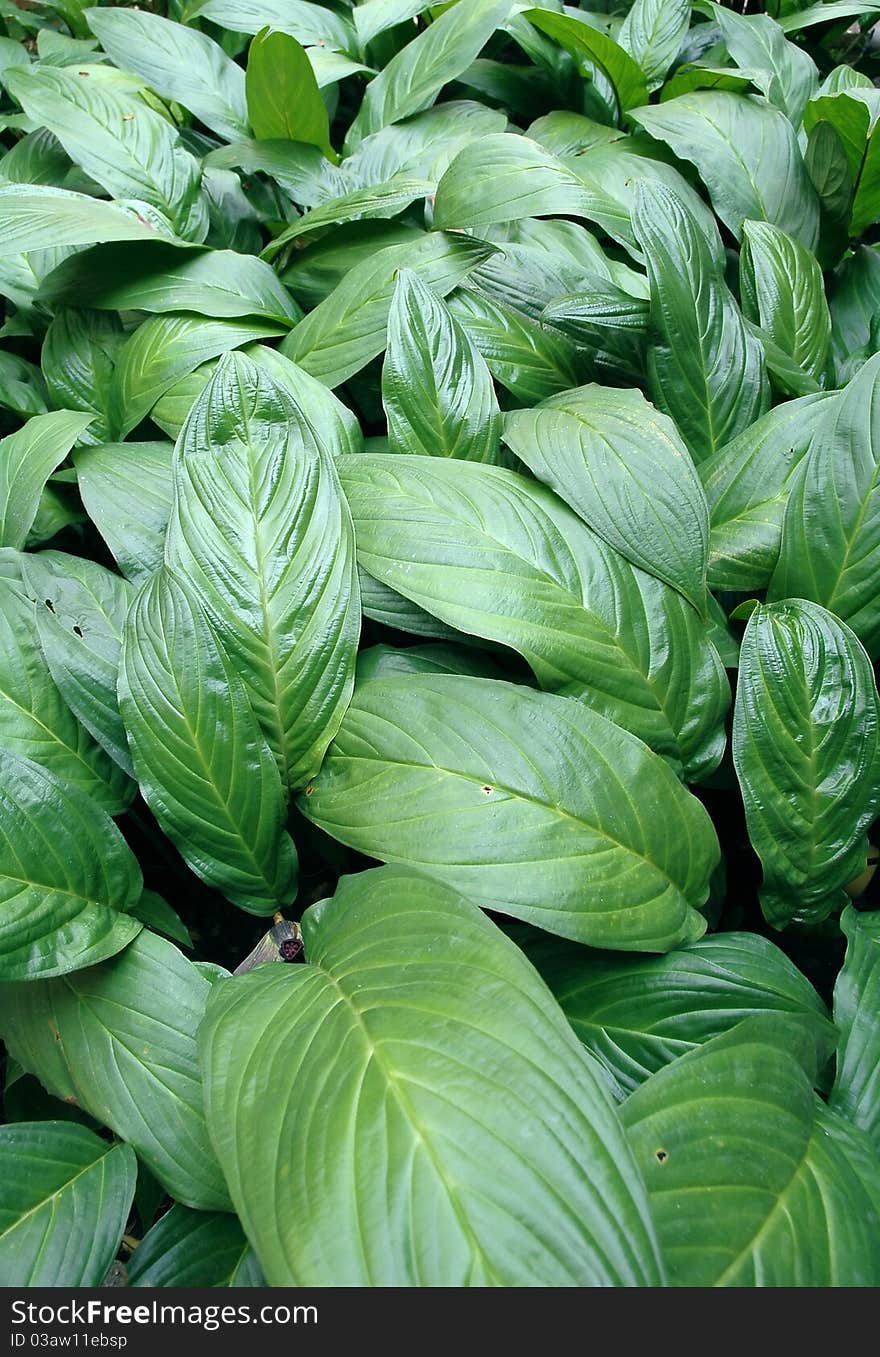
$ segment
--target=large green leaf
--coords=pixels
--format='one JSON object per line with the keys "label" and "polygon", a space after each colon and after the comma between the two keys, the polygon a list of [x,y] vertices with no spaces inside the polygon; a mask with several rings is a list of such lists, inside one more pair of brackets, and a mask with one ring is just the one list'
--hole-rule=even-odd
{"label": "large green leaf", "polygon": [[44,279],[39,295],[54,305],[66,303],[112,311],[137,310],[162,313],[186,311],[217,318],[260,317],[289,326],[302,315],[271,268],[259,258],[229,250],[182,250],[158,241],[149,245],[110,244],[79,252],[64,261]]}
{"label": "large green leaf", "polygon": [[[216,987],[200,1037],[209,1123],[240,1215],[271,1285],[423,1286],[660,1284],[662,1277],[641,1188],[610,1101],[554,1001],[518,949],[456,893],[411,872],[386,869],[342,880],[334,899],[311,907],[302,921],[308,964],[291,968],[267,967]],[[329,1085],[326,1064],[342,1049],[347,1057]],[[298,1172],[285,1171],[293,1154]],[[491,1072],[504,1068],[503,1085]]]}
{"label": "large green leaf", "polygon": [[578,61],[585,63],[588,75],[595,81],[598,74],[610,82],[620,113],[647,101],[648,89],[643,71],[627,50],[599,28],[573,15],[557,13],[545,8],[526,10],[526,17],[534,26],[554,39]]}
{"label": "large green leaf", "polygon": [[443,86],[456,79],[469,66],[498,27],[502,25],[512,7],[511,0],[466,0],[465,4],[455,4],[393,57],[369,86],[346,139],[346,151],[353,151],[370,134],[426,108],[433,103]]}
{"label": "large green leaf", "polygon": [[880,997],[880,916],[870,912],[860,913],[849,905],[842,914],[841,925],[847,937],[846,959],[837,977],[834,993],[834,1017],[840,1036],[837,1052],[837,1072],[828,1102],[831,1107],[866,1132],[876,1151],[880,1145],[880,1037],[877,1020]]}
{"label": "large green leaf", "polygon": [[632,562],[680,591],[700,612],[704,609],[709,531],[707,504],[694,465],[672,421],[655,410],[638,391],[622,391],[596,386],[587,386],[551,398],[533,411],[515,411],[505,416],[504,440],[532,472],[558,493],[590,526]]}
{"label": "large green leaf", "polygon": [[576,348],[566,337],[545,327],[516,310],[473,289],[462,287],[454,290],[447,302],[448,308],[484,359],[493,378],[510,392],[518,403],[531,405],[557,392],[576,386],[582,375]]}
{"label": "large green leaf", "polygon": [[101,1287],[121,1241],[134,1194],[137,1171],[136,1157],[130,1146],[107,1143],[85,1127],[62,1121],[21,1122],[0,1128],[0,1276],[5,1287]]}
{"label": "large green leaf", "polygon": [[265,1282],[254,1254],[235,1215],[228,1212],[197,1212],[176,1203],[145,1235],[127,1267],[128,1286],[138,1287],[263,1287]]}
{"label": "large green leaf", "polygon": [[[830,352],[831,320],[825,295],[821,269],[814,255],[796,240],[769,223],[748,221],[743,224],[743,242],[740,267],[740,287],[745,315],[757,324],[795,369],[795,381],[781,382],[783,389],[794,395],[804,395],[824,385]],[[768,353],[768,365],[778,379],[784,374],[776,372]]]}
{"label": "large green leaf", "polygon": [[[669,767],[635,738],[580,703],[494,680],[423,674],[368,682],[358,689],[319,776],[298,801],[301,810],[332,836],[371,856],[411,865],[449,884],[477,902],[594,946],[663,951],[702,935],[706,923],[696,911],[705,899],[718,850],[712,825],[701,805],[681,785]],[[662,818],[649,809],[662,803]]]}
{"label": "large green leaf", "polygon": [[708,189],[716,212],[738,239],[745,219],[771,222],[812,250],[818,241],[819,212],[817,196],[807,174],[792,127],[785,115],[766,101],[750,95],[720,91],[696,91],[651,107],[635,110],[632,115],[650,135],[669,144],[677,156],[695,163]]}
{"label": "large green leaf", "polygon": [[284,798],[278,768],[249,703],[243,682],[226,655],[193,592],[167,571],[159,570],[138,594],[126,620],[119,683],[119,702],[141,791],[160,823],[195,873],[243,908],[268,915],[293,898],[296,880],[296,853],[284,829]]}
{"label": "large green leaf", "polygon": [[172,465],[173,446],[169,443],[140,443],[132,442],[77,449],[75,460],[79,490],[86,509],[126,578],[139,585],[163,563],[165,535],[173,500]]}
{"label": "large green leaf", "polygon": [[828,1027],[826,1007],[806,978],[775,944],[755,934],[730,932],[708,937],[660,957],[609,956],[544,935],[527,944],[526,952],[556,997],[579,1039],[602,1062],[623,1093],[630,1093],[666,1065],[756,1013],[775,1012],[805,1015]]}
{"label": "large green leaf", "polygon": [[87,245],[110,241],[152,241],[173,238],[171,227],[159,213],[150,214],[146,204],[136,203],[130,205],[106,202],[84,194],[47,186],[8,185],[0,185],[0,213],[4,227],[0,241],[0,256],[16,255],[57,246],[61,240],[66,246]]}
{"label": "large green leaf", "polygon": [[852,631],[822,607],[795,599],[756,608],[750,619],[742,643],[733,730],[733,757],[743,795],[749,837],[763,865],[762,907],[769,921],[779,927],[792,919],[799,922],[819,920],[846,901],[842,888],[865,869],[867,842],[864,832],[880,808],[880,705],[870,661]]}
{"label": "large green leaf", "polygon": [[115,825],[94,801],[45,768],[0,749],[0,976],[4,980],[29,980],[57,976],[102,961],[120,951],[140,932],[142,924],[127,913],[140,897],[143,886],[139,865]]}
{"label": "large green leaf", "polygon": [[716,765],[723,750],[723,716],[729,701],[726,678],[695,610],[677,592],[634,567],[589,528],[549,490],[511,471],[459,461],[373,454],[340,459],[342,482],[352,508],[360,563],[369,574],[455,628],[512,647],[526,658],[544,688],[578,697],[696,776]]}
{"label": "large green leaf", "polygon": [[315,145],[330,158],[335,158],[330,141],[328,115],[308,56],[296,38],[285,32],[264,28],[257,34],[249,48],[246,76],[246,93],[249,120],[257,139],[280,139]]}
{"label": "large green leaf", "polygon": [[657,339],[648,354],[648,383],[653,400],[675,420],[695,460],[700,462],[756,420],[769,406],[769,391],[760,344],[749,333],[724,279],[724,257],[719,240],[713,250],[681,199],[658,182],[638,185],[632,223],[646,256],[651,290],[651,319]]}
{"label": "large green leaf", "polygon": [[709,586],[714,589],[746,591],[766,589],[775,567],[781,542],[783,517],[792,479],[828,409],[829,395],[815,394],[784,403],[761,417],[699,466],[710,511]]}
{"label": "large green leaf", "polygon": [[63,306],[57,309],[46,333],[41,354],[42,370],[52,402],[56,407],[82,411],[93,416],[91,424],[78,435],[78,442],[100,443],[108,436],[109,395],[115,363],[126,337],[120,318],[114,314]]}
{"label": "large green leaf", "polygon": [[89,26],[116,65],[139,75],[159,94],[180,103],[226,141],[236,141],[249,135],[244,73],[211,38],[197,30],[144,11],[123,8],[85,10]]}
{"label": "large green leaf", "polygon": [[177,381],[204,362],[242,345],[282,333],[285,327],[257,320],[237,319],[208,320],[197,316],[170,314],[153,316],[135,330],[120,353],[109,395],[109,415],[114,436],[123,437],[133,430],[149,412],[158,399]]}
{"label": "large green leaf", "polygon": [[501,419],[489,369],[473,342],[444,305],[412,270],[400,269],[389,314],[388,341],[382,372],[382,398],[388,425],[389,448],[393,452],[462,458],[490,463],[498,460]]}
{"label": "large green leaf", "polygon": [[735,62],[751,74],[767,98],[787,116],[794,127],[798,129],[807,103],[818,86],[818,72],[814,61],[804,49],[788,41],[782,28],[769,14],[745,14],[704,0],[700,7],[710,14],[712,21],[719,26],[729,53]]}
{"label": "large green leaf", "polygon": [[75,1103],[126,1141],[176,1200],[201,1210],[229,1210],[229,1200],[221,1171],[212,1151],[206,1127],[195,1037],[211,987],[210,981],[174,945],[146,930],[114,959],[59,979],[0,986],[0,1032],[14,1058],[56,1096]]}
{"label": "large green leaf", "polygon": [[132,782],[81,724],[63,698],[52,677],[41,649],[34,604],[14,580],[0,578],[0,742],[3,748],[39,764],[78,789],[110,815],[118,814],[127,807],[135,790]]}
{"label": "large green leaf", "polygon": [[259,344],[245,346],[243,353],[266,372],[275,383],[285,389],[298,408],[299,418],[306,421],[315,440],[329,456],[335,457],[343,453],[356,453],[364,451],[364,438],[360,424],[351,409],[340,400],[321,382],[275,349]]}
{"label": "large green leaf", "polygon": [[457,233],[433,232],[414,242],[389,246],[350,270],[333,292],[294,328],[279,347],[283,353],[332,388],[346,380],[384,350],[388,318],[398,269],[411,269],[442,298],[479,263],[493,252],[494,246]]}
{"label": "large green leaf", "polygon": [[222,644],[242,678],[286,789],[299,789],[316,772],[351,695],[360,620],[353,529],[333,463],[286,387],[274,381],[262,368],[240,354],[227,356],[192,410],[178,441],[175,463],[175,502],[166,545],[166,562],[198,595]]}
{"label": "large green leaf", "polygon": [[775,1287],[876,1286],[880,1280],[880,1214],[878,1208],[880,1169],[860,1149],[856,1128],[847,1128],[814,1097],[808,1075],[787,1048],[796,1019],[776,1014],[750,1019],[658,1072],[626,1101],[621,1112],[638,1163],[648,1185],[654,1219],[671,1285]]}
{"label": "large green leaf", "polygon": [[848,161],[852,177],[852,208],[848,233],[855,238],[880,218],[880,188],[877,183],[880,166],[880,132],[877,127],[880,102],[876,88],[867,90],[852,86],[842,88],[833,94],[821,94],[808,104],[804,117],[804,129],[812,135],[816,128],[828,124],[837,135]]}
{"label": "large green leaf", "polygon": [[140,199],[160,210],[183,240],[203,241],[208,229],[207,209],[201,191],[201,170],[195,158],[180,146],[173,126],[134,93],[89,77],[89,72],[41,65],[35,70],[16,69],[8,79],[9,90],[36,123],[52,131],[73,161],[114,197]]}
{"label": "large green leaf", "polygon": [[326,5],[314,3],[309,0],[205,0],[191,11],[190,18],[202,17],[237,33],[256,34],[266,25],[290,34],[305,46],[317,46],[350,53],[354,44],[354,33],[349,22]]}
{"label": "large green leaf", "polygon": [[34,604],[40,644],[52,678],[69,707],[94,738],[127,773],[133,774],[125,733],[119,713],[116,690],[124,622],[134,591],[119,575],[90,560],[50,551],[22,556],[22,579]]}
{"label": "large green leaf", "polygon": [[272,260],[289,244],[316,230],[332,225],[364,220],[392,218],[416,201],[431,194],[435,186],[435,181],[398,173],[384,183],[370,184],[333,198],[313,208],[281,232],[263,251],[263,259]]}
{"label": "large green leaf", "polygon": [[688,0],[635,0],[618,33],[618,42],[635,60],[642,70],[649,89],[653,89],[662,83],[683,42],[690,24],[691,12]]}
{"label": "large green leaf", "polygon": [[59,410],[31,418],[21,429],[0,441],[0,547],[23,548],[33,525],[42,492],[49,477],[65,459],[78,438],[91,422],[92,415],[66,410]]}
{"label": "large green leaf", "polygon": [[880,599],[876,586],[877,565],[880,560],[880,353],[865,364],[839,397],[829,404],[827,419],[823,420],[798,471],[786,506],[781,549],[768,596],[774,599],[801,597],[820,603],[850,625],[873,658],[880,655]]}

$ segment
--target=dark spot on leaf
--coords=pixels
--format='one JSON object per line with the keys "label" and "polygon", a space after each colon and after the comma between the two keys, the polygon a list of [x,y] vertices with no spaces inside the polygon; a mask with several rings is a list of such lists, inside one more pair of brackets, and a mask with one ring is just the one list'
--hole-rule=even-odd
{"label": "dark spot on leaf", "polygon": [[489,784],[485,784],[481,787],[481,791],[487,796],[492,793],[494,789]]}
{"label": "dark spot on leaf", "polygon": [[50,612],[55,613],[55,609],[53,603],[51,599],[44,599],[45,605]]}
{"label": "dark spot on leaf", "polygon": [[659,1164],[664,1164],[668,1158],[668,1152],[664,1149],[660,1148],[655,1152],[655,1156]]}
{"label": "dark spot on leaf", "polygon": [[81,638],[83,637],[83,632],[79,625],[75,624],[73,628],[74,634]]}
{"label": "dark spot on leaf", "polygon": [[308,785],[305,790],[305,796],[311,796],[314,790],[314,785]]}
{"label": "dark spot on leaf", "polygon": [[72,1095],[67,1095],[64,1100],[68,1105],[74,1106],[78,1106],[77,1099]]}

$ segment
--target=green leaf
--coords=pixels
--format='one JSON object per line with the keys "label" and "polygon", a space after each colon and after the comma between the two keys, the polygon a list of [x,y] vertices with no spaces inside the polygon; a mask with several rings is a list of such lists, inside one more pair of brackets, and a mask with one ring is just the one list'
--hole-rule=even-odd
{"label": "green leaf", "polygon": [[[517,948],[456,893],[409,872],[389,869],[343,880],[334,899],[312,907],[303,919],[308,964],[292,968],[266,967],[215,988],[201,1037],[208,1115],[236,1205],[270,1285],[426,1286],[660,1284],[661,1274],[642,1193],[613,1110],[587,1059],[547,991]],[[328,1056],[341,1047],[349,1056],[331,1085],[326,1082]],[[292,1154],[298,1155],[299,1172],[283,1171]],[[256,1090],[267,1087],[274,1093],[270,1107]],[[504,1087],[490,1072],[504,1067]]]}
{"label": "green leaf", "polygon": [[127,914],[141,894],[143,884],[138,864],[115,825],[96,802],[50,771],[5,750],[0,750],[0,976],[5,981],[47,978],[92,965],[117,953],[141,931],[142,924]]}
{"label": "green leaf", "polygon": [[120,349],[125,340],[125,334],[118,315],[60,306],[46,332],[41,355],[42,370],[53,404],[57,407],[80,410],[93,416],[92,423],[79,434],[78,442],[99,443],[107,437],[107,401],[114,367]]}
{"label": "green leaf", "polygon": [[666,955],[657,957],[606,955],[540,934],[526,944],[526,953],[549,986],[580,1040],[609,1072],[624,1094],[631,1093],[660,1069],[751,1016],[762,1013],[791,1013],[812,1019],[834,1037],[825,1005],[804,975],[772,942],[753,933],[730,932],[706,937]]}
{"label": "green leaf", "polygon": [[634,564],[677,589],[702,613],[705,603],[709,526],[707,505],[697,473],[672,421],[655,410],[639,392],[588,386],[550,398],[532,411],[513,411],[505,417],[504,440],[535,475],[557,492],[593,529]]}
{"label": "green leaf", "polygon": [[148,926],[183,946],[191,949],[193,945],[190,933],[177,914],[164,899],[151,890],[144,890],[137,904],[131,908],[130,912]]}
{"label": "green leaf", "polygon": [[483,651],[449,643],[437,643],[397,648],[380,643],[360,652],[358,659],[357,678],[359,685],[378,678],[392,677],[401,674],[422,673],[456,674],[488,678],[504,678],[504,671]]}
{"label": "green leaf", "polygon": [[246,77],[246,89],[249,121],[258,140],[274,138],[315,145],[332,161],[336,157],[330,141],[328,115],[309,59],[300,43],[286,32],[263,28],[250,44]]}
{"label": "green leaf", "polygon": [[92,8],[84,11],[90,27],[113,62],[122,69],[136,72],[160,95],[181,104],[224,140],[235,141],[249,136],[244,73],[210,37],[194,28],[140,10]]}
{"label": "green leaf", "polygon": [[[494,680],[452,676],[413,675],[368,683],[357,691],[319,776],[297,803],[306,815],[334,837],[368,855],[413,866],[486,906],[594,946],[663,951],[700,936],[706,925],[696,910],[705,899],[719,848],[704,808],[681,785],[670,768],[635,738],[580,703]],[[663,804],[663,817],[646,814],[646,806]]]}
{"label": "green leaf", "polygon": [[575,346],[561,334],[551,332],[513,308],[492,300],[483,293],[462,286],[454,290],[447,303],[451,314],[459,323],[485,361],[493,378],[513,395],[518,403],[531,405],[557,392],[577,385],[581,372]]}
{"label": "green leaf", "polygon": [[36,517],[40,496],[49,477],[65,459],[80,435],[92,421],[92,416],[68,410],[60,410],[33,417],[19,430],[0,441],[0,547],[23,548]]}
{"label": "green leaf", "polygon": [[387,324],[398,269],[411,268],[438,296],[445,296],[479,263],[493,252],[495,247],[462,235],[435,231],[415,242],[387,247],[350,270],[332,293],[296,326],[280,345],[281,352],[332,389],[359,371],[385,348]]}
{"label": "green leaf", "polygon": [[724,279],[724,258],[719,241],[713,250],[684,203],[660,183],[638,185],[632,223],[646,256],[651,290],[651,319],[657,338],[648,355],[648,382],[651,398],[675,420],[695,460],[699,463],[752,423],[768,408],[769,393],[760,343],[749,334]]}
{"label": "green leaf", "polygon": [[877,1018],[880,984],[880,920],[876,914],[858,912],[848,905],[841,917],[841,926],[847,938],[846,959],[836,979],[834,994],[834,1017],[840,1036],[837,1052],[837,1071],[828,1106],[864,1131],[870,1139],[876,1152],[880,1143],[880,1067]]}
{"label": "green leaf", "polygon": [[133,772],[124,729],[118,709],[116,687],[124,622],[134,591],[120,576],[90,560],[50,551],[22,556],[22,580],[34,603],[37,628],[43,655],[59,692],[78,719],[118,765],[131,776]]}
{"label": "green leaf", "polygon": [[620,383],[644,381],[650,302],[594,275],[583,278],[584,291],[560,296],[546,306],[542,313],[542,321],[570,338],[587,358],[596,375]]}
{"label": "green leaf", "polygon": [[136,1157],[128,1145],[109,1144],[84,1127],[60,1121],[22,1122],[0,1128],[0,1272],[7,1287],[101,1287],[122,1239],[134,1193],[137,1171]]}
{"label": "green leaf", "polygon": [[880,544],[880,354],[866,363],[828,410],[799,469],[786,506],[781,549],[768,596],[772,599],[802,597],[822,604],[852,628],[872,657],[880,656],[880,603],[876,588],[876,567]]}
{"label": "green leaf", "polygon": [[127,1142],[176,1200],[200,1210],[228,1210],[230,1203],[221,1172],[211,1147],[204,1118],[203,1095],[194,1035],[202,1018],[212,983],[170,943],[145,930],[122,953],[106,963],[58,979],[0,986],[0,1033],[15,1058],[56,1096],[76,1103]]}
{"label": "green leaf", "polygon": [[643,72],[649,90],[661,85],[683,42],[690,24],[691,12],[688,0],[635,0],[618,33],[619,44],[633,57]]}
{"label": "green leaf", "polygon": [[762,908],[770,923],[780,928],[789,921],[816,922],[847,902],[842,888],[865,869],[867,844],[865,831],[880,809],[880,704],[869,659],[851,630],[824,609],[801,599],[757,607],[748,622],[742,644],[733,729],[733,757],[743,796],[749,836],[763,866]]}
{"label": "green leaf", "polygon": [[[821,269],[814,255],[793,238],[766,222],[744,222],[740,270],[740,286],[745,316],[757,325],[795,366],[816,388],[824,385],[830,350],[831,320],[825,295]],[[795,391],[791,394],[809,394]]]}
{"label": "green leaf", "polygon": [[215,318],[259,317],[288,326],[300,318],[301,313],[269,265],[253,256],[220,249],[183,251],[160,242],[131,248],[127,243],[101,246],[74,254],[49,273],[40,287],[40,298],[54,304],[85,305],[107,311],[139,310],[158,313],[187,311]]}
{"label": "green leaf", "polygon": [[369,86],[346,139],[346,152],[352,152],[370,134],[426,108],[433,103],[443,86],[458,78],[478,55],[491,36],[504,22],[512,7],[511,0],[468,0],[465,4],[454,5],[393,57]]}
{"label": "green leaf", "polygon": [[[853,356],[861,357],[860,351],[871,345],[873,317],[880,309],[880,253],[873,247],[858,245],[830,278],[829,303],[832,319],[832,350],[837,371],[841,373]],[[870,350],[863,358],[871,356]]]}
{"label": "green leaf", "polygon": [[0,185],[0,207],[4,228],[0,240],[0,256],[15,255],[57,246],[61,240],[68,247],[123,240],[145,241],[170,240],[176,244],[170,225],[157,213],[150,213],[146,204],[134,203],[130,205],[102,201],[87,195],[41,185],[31,187],[18,184]]}
{"label": "green leaf", "polygon": [[434,206],[434,226],[476,229],[500,222],[507,222],[538,215],[571,215],[590,216],[591,196],[576,170],[527,137],[506,132],[488,136],[465,146],[446,171],[437,188]]}
{"label": "green leaf", "polygon": [[696,777],[717,764],[723,750],[723,716],[729,701],[726,677],[694,609],[677,592],[629,564],[546,488],[510,471],[461,461],[364,454],[340,460],[340,474],[354,519],[359,562],[369,574],[459,630],[514,648],[530,663],[542,687],[577,698],[613,720]]}
{"label": "green leaf", "polygon": [[555,13],[551,10],[538,8],[525,10],[525,16],[531,24],[555,40],[577,60],[582,60],[588,67],[604,76],[611,83],[620,113],[648,101],[648,88],[643,71],[626,49],[601,30],[573,15]]}
{"label": "green leaf", "polygon": [[389,449],[394,452],[462,458],[479,462],[496,462],[499,454],[501,418],[489,370],[470,338],[444,305],[412,270],[399,270],[388,321],[388,344],[382,371],[382,398],[388,423]]}
{"label": "green leaf", "polygon": [[818,239],[819,212],[816,194],[805,169],[792,126],[784,114],[765,101],[749,95],[719,91],[697,91],[657,105],[636,110],[631,115],[651,136],[668,144],[679,158],[695,163],[710,194],[716,213],[738,239],[745,219],[771,222],[809,249],[814,249]]}
{"label": "green leaf", "polygon": [[729,54],[738,65],[752,73],[769,100],[786,115],[795,128],[799,127],[807,103],[812,97],[818,85],[818,72],[815,64],[808,52],[788,41],[780,24],[768,14],[741,14],[720,4],[709,4],[704,0],[700,6],[719,27]]}
{"label": "green leaf", "polygon": [[415,18],[431,7],[430,0],[361,0],[355,5],[352,14],[354,24],[362,49],[377,37],[388,29]]}
{"label": "green leaf", "polygon": [[360,620],[352,524],[333,463],[288,389],[243,355],[228,355],[193,408],[178,440],[175,461],[175,501],[166,547],[166,563],[198,596],[226,653],[241,676],[258,721],[277,762],[284,789],[300,789],[318,769],[352,693]]}
{"label": "green leaf", "polygon": [[127,1266],[128,1286],[136,1287],[265,1287],[265,1282],[254,1254],[235,1215],[225,1212],[197,1212],[176,1203],[145,1235]]}
{"label": "green leaf", "polygon": [[201,171],[196,158],[179,146],[175,128],[135,94],[73,69],[42,66],[16,70],[7,78],[10,92],[37,124],[51,130],[72,160],[113,197],[141,199],[162,212],[181,239],[203,241],[208,229],[207,209],[201,191]]}
{"label": "green leaf", "polygon": [[136,428],[157,401],[172,385],[204,362],[244,344],[283,333],[285,327],[254,319],[207,320],[197,316],[170,314],[153,316],[135,330],[120,353],[109,394],[109,407],[111,426],[116,436],[123,437]]}
{"label": "green leaf", "polygon": [[709,588],[747,592],[766,589],[778,560],[785,508],[793,477],[834,397],[822,392],[786,402],[764,415],[699,466],[710,511],[710,542],[708,576]]}
{"label": "green leaf", "polygon": [[395,176],[385,183],[358,188],[315,207],[292,224],[266,246],[262,257],[267,260],[273,260],[284,247],[315,230],[331,225],[374,218],[384,219],[391,218],[414,202],[431,194],[435,186],[433,181],[400,174]]}
{"label": "green leaf", "polygon": [[171,470],[173,447],[170,443],[148,442],[104,445],[78,449],[74,457],[80,494],[88,514],[101,534],[124,576],[136,584],[141,584],[163,563],[165,532],[171,512],[173,489]]}
{"label": "green leaf", "polygon": [[160,569],[138,594],[126,620],[119,683],[119,701],[136,774],[145,800],[192,870],[238,905],[256,914],[270,914],[294,897],[296,878],[296,853],[284,829],[284,799],[278,769],[247,698],[245,686],[223,650],[193,593],[170,573]]}
{"label": "green leaf", "polygon": [[821,2],[784,15],[779,19],[780,27],[787,33],[801,31],[806,27],[864,15],[874,15],[880,13],[880,5],[869,0],[821,0]]}
{"label": "green leaf", "polygon": [[672,1286],[818,1287],[876,1286],[880,1277],[877,1195],[880,1177],[876,1164],[850,1147],[856,1136],[814,1097],[807,1075],[786,1048],[786,1030],[798,1020],[777,1015],[750,1019],[663,1069],[632,1095],[621,1111],[632,1147],[647,1184],[664,1259]]}
{"label": "green leaf", "polygon": [[131,781],[79,722],[53,681],[40,646],[34,606],[18,583],[0,578],[0,741],[5,749],[37,763],[93,800],[104,811],[114,816],[127,808],[135,789]]}
{"label": "green leaf", "polygon": [[354,33],[350,22],[324,4],[310,3],[310,0],[206,0],[192,11],[190,18],[205,18],[236,33],[256,34],[267,25],[290,34],[304,46],[317,46],[350,53],[355,49]]}

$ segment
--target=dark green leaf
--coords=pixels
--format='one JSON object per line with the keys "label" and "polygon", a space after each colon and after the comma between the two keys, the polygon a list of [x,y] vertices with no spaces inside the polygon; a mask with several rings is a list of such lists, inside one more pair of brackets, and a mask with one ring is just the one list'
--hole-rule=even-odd
{"label": "dark green leaf", "polygon": [[704,610],[709,532],[708,510],[697,473],[672,421],[655,410],[638,391],[619,391],[588,385],[552,398],[534,410],[513,412],[505,418],[504,440],[531,471],[559,494],[595,531],[636,565],[680,591],[700,611]]}
{"label": "dark green leaf", "polygon": [[176,1200],[201,1210],[229,1210],[229,1198],[208,1138],[195,1040],[212,983],[170,943],[146,930],[113,960],[59,979],[0,986],[0,1033],[15,1058],[56,1096],[75,1102],[127,1142]]}
{"label": "dark green leaf", "polygon": [[143,882],[138,864],[114,823],[92,799],[41,766],[2,749],[0,757],[0,974],[4,981],[33,980],[61,975],[97,963],[121,951],[141,930],[141,924],[126,913],[141,895]]}
{"label": "dark green leaf", "polygon": [[284,32],[263,27],[250,45],[246,75],[247,115],[257,139],[280,139],[315,145],[332,160],[335,155],[329,137],[328,115],[308,56],[296,38]]}
{"label": "dark green leaf", "polygon": [[197,1212],[176,1203],[143,1238],[127,1268],[129,1287],[264,1287],[265,1282],[254,1254],[236,1217],[228,1212]]}
{"label": "dark green leaf", "polygon": [[638,187],[632,223],[646,255],[651,291],[651,319],[657,338],[648,355],[648,384],[653,398],[677,423],[696,462],[702,461],[759,417],[769,405],[769,391],[760,344],[747,332],[741,315],[725,283],[720,240],[712,248],[683,202],[660,183],[643,183]]}
{"label": "dark green leaf", "polygon": [[0,1128],[0,1274],[6,1287],[101,1287],[120,1243],[134,1194],[137,1166],[134,1153],[128,1145],[110,1144],[84,1127],[60,1121],[23,1122]]}
{"label": "dark green leaf", "polygon": [[92,421],[92,415],[64,410],[32,417],[23,427],[0,442],[0,547],[23,548],[34,522],[41,494],[49,477],[65,459],[78,438]]}
{"label": "dark green leaf", "polygon": [[791,921],[818,921],[847,901],[842,888],[865,869],[867,845],[865,831],[880,809],[880,705],[870,661],[852,631],[823,608],[795,599],[754,609],[742,642],[733,729],[733,757],[743,795],[749,837],[764,866],[761,905],[768,920],[778,928]]}
{"label": "dark green leaf", "polygon": [[388,424],[389,449],[393,452],[462,458],[480,462],[496,462],[499,454],[501,419],[489,369],[468,335],[433,292],[410,270],[399,270],[388,320],[388,345],[382,371],[382,397]]}
{"label": "dark green leaf", "polygon": [[832,1108],[868,1134],[876,1152],[880,1138],[880,1039],[878,1035],[877,1015],[880,998],[880,916],[872,913],[860,913],[848,905],[841,918],[841,925],[847,937],[846,959],[836,981],[834,995],[834,1019],[840,1033],[837,1054],[837,1072],[828,1102]]}

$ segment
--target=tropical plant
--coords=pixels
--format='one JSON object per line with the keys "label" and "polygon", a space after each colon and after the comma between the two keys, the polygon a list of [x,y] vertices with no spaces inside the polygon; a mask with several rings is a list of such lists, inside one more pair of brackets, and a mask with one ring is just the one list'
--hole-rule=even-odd
{"label": "tropical plant", "polygon": [[0,898],[0,1030],[7,1054],[0,1148],[0,1279],[6,1286],[99,1285],[116,1258],[132,1286],[858,1286],[880,1284],[880,910],[870,838],[880,803],[880,96],[870,0],[775,1],[759,14],[700,0],[598,0],[593,8],[506,0],[173,0],[148,7],[1,0],[0,55]]}

